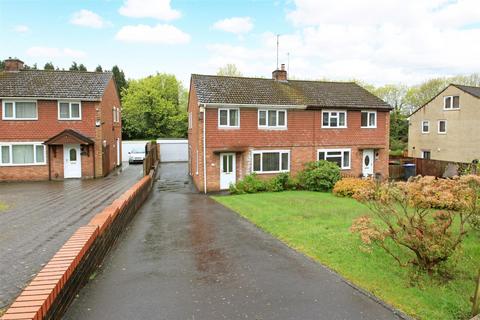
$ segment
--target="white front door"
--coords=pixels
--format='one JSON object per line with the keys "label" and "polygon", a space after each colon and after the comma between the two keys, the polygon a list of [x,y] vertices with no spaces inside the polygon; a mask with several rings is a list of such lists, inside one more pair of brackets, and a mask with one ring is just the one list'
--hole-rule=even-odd
{"label": "white front door", "polygon": [[120,148],[121,150],[120,145],[120,140],[118,137],[116,140],[117,156],[117,166],[120,166],[121,164],[121,157]]}
{"label": "white front door", "polygon": [[65,144],[64,147],[64,178],[81,178],[81,162],[80,145],[76,144]]}
{"label": "white front door", "polygon": [[230,184],[234,184],[236,181],[236,161],[234,153],[221,153],[220,156],[220,190],[224,190],[229,188]]}
{"label": "white front door", "polygon": [[364,149],[363,152],[363,160],[362,164],[363,168],[362,172],[364,177],[370,176],[373,175],[374,171],[374,150],[372,149]]}

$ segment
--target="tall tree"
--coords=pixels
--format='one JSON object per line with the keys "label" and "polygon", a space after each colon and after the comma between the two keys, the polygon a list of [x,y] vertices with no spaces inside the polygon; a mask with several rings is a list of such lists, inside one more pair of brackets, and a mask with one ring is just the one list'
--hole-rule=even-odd
{"label": "tall tree", "polygon": [[44,66],[44,70],[55,70],[55,68],[52,62],[47,62]]}
{"label": "tall tree", "polygon": [[78,66],[78,70],[81,71],[87,71],[87,67],[86,69],[85,65],[81,64]]}
{"label": "tall tree", "polygon": [[407,86],[401,85],[388,84],[381,87],[375,88],[374,93],[375,94],[394,108],[394,110],[402,112],[404,111],[405,102],[405,98],[407,91]]}
{"label": "tall tree", "polygon": [[0,60],[0,71],[4,70],[5,66],[4,60]]}
{"label": "tall tree", "polygon": [[97,72],[103,72],[103,69],[101,65],[98,65],[95,70]]}
{"label": "tall tree", "polygon": [[69,69],[71,71],[78,71],[79,69],[79,68],[76,62],[74,61]]}
{"label": "tall tree", "polygon": [[128,84],[125,77],[124,71],[120,69],[117,65],[116,65],[112,67],[112,71],[114,79],[119,95],[121,96],[124,89],[125,88],[127,88]]}
{"label": "tall tree", "polygon": [[217,75],[224,76],[242,76],[242,74],[238,69],[235,64],[228,64],[223,67],[220,67],[217,72]]}
{"label": "tall tree", "polygon": [[128,88],[124,89],[122,96],[122,110],[123,134],[125,139],[147,139],[165,137],[185,137],[187,130],[187,112],[180,107],[179,102],[180,91],[182,87],[179,81],[173,75],[165,74],[159,74],[138,80],[130,80]]}

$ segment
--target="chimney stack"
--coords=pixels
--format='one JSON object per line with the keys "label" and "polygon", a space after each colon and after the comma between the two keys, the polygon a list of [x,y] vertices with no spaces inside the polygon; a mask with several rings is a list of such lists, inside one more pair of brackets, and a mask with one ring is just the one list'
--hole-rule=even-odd
{"label": "chimney stack", "polygon": [[24,67],[24,62],[16,58],[13,59],[11,58],[4,60],[4,71],[9,72],[17,72],[23,69]]}
{"label": "chimney stack", "polygon": [[285,69],[285,64],[281,64],[281,68],[276,70],[272,72],[272,77],[274,80],[281,81],[287,81],[287,72]]}

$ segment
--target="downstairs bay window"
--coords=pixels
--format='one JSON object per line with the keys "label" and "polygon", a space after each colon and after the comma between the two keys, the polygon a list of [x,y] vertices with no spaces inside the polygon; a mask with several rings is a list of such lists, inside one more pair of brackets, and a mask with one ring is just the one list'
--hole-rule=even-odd
{"label": "downstairs bay window", "polygon": [[37,165],[45,165],[46,163],[45,145],[38,143],[0,143],[0,166],[14,166]]}
{"label": "downstairs bay window", "polygon": [[324,160],[335,163],[343,170],[346,170],[351,168],[351,149],[319,149],[318,152],[318,160]]}
{"label": "downstairs bay window", "polygon": [[255,151],[252,153],[253,157],[253,172],[258,173],[271,173],[288,172],[290,169],[290,150],[267,150],[265,151]]}

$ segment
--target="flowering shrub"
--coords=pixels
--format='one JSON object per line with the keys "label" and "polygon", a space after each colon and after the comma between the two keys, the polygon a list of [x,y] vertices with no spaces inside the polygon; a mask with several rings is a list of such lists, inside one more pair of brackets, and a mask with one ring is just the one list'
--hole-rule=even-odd
{"label": "flowering shrub", "polygon": [[[362,241],[367,246],[376,245],[383,249],[390,255],[402,266],[412,265],[430,273],[436,270],[439,265],[447,261],[460,246],[467,232],[465,225],[474,218],[478,218],[479,214],[480,177],[471,175],[453,179],[436,179],[432,177],[416,177],[406,182],[375,184],[361,189],[354,194],[354,198],[367,205],[371,211],[380,223],[375,222],[370,216],[363,216],[356,219],[350,230],[359,234]],[[397,247],[396,251],[391,249]]]}
{"label": "flowering shrub", "polygon": [[371,179],[349,178],[343,178],[334,184],[333,192],[336,196],[345,197],[351,197],[355,194],[363,189],[368,188],[373,188],[375,182]]}
{"label": "flowering shrub", "polygon": [[341,177],[340,173],[340,169],[337,164],[323,160],[319,160],[321,161],[310,162],[305,165],[305,169],[298,174],[299,183],[302,188],[306,190],[313,191],[330,191],[333,187],[337,181],[339,181]]}

